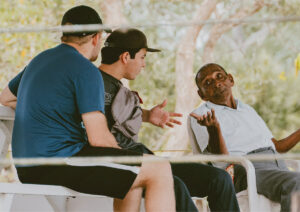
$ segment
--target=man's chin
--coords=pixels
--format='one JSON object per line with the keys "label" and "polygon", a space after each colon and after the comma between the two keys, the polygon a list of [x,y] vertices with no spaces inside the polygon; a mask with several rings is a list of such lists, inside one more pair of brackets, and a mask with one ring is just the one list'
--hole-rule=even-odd
{"label": "man's chin", "polygon": [[221,96],[226,95],[229,93],[227,92],[228,90],[224,88],[225,89],[216,89],[215,91],[216,95]]}
{"label": "man's chin", "polygon": [[136,77],[127,77],[129,78],[125,78],[128,80],[135,80]]}
{"label": "man's chin", "polygon": [[214,97],[218,99],[225,99],[227,95],[227,92],[224,90],[222,91],[215,92]]}
{"label": "man's chin", "polygon": [[96,57],[91,57],[90,60],[92,62],[96,61],[98,57],[99,56],[94,56]]}

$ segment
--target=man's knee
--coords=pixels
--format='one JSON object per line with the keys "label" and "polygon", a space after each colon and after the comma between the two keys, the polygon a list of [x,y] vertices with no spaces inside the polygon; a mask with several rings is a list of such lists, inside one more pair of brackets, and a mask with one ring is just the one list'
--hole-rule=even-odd
{"label": "man's knee", "polygon": [[217,192],[217,193],[223,191],[234,191],[234,188],[231,176],[224,170],[220,169],[216,169],[214,178],[211,181],[211,185],[212,191]]}
{"label": "man's knee", "polygon": [[297,172],[297,175],[290,179],[285,183],[282,186],[282,193],[290,193],[296,191],[300,191],[300,176]]}
{"label": "man's knee", "polygon": [[232,179],[230,175],[224,170],[220,169],[216,169],[215,174],[215,180],[218,181],[226,183],[227,182],[231,184],[232,183]]}
{"label": "man's knee", "polygon": [[173,180],[171,168],[170,163],[167,161],[161,161],[157,162],[144,162],[141,167],[140,172],[138,176],[139,180],[139,183],[144,187],[148,187],[146,186],[154,182],[162,182],[168,184],[172,184],[173,186]]}

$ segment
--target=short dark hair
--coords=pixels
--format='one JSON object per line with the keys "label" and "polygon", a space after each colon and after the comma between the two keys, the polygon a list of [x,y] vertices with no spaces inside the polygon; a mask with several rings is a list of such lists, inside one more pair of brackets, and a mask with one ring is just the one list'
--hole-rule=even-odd
{"label": "short dark hair", "polygon": [[215,63],[210,63],[203,65],[198,71],[195,77],[195,81],[197,86],[198,86],[198,78],[201,73],[207,70],[212,68],[216,68],[216,67],[225,72],[226,76],[227,74],[227,73],[224,68],[220,65]]}
{"label": "short dark hair", "polygon": [[92,39],[96,34],[91,34],[93,35],[88,34],[90,35],[82,36],[78,36],[66,35],[62,35],[61,37],[61,41],[67,43],[75,43],[80,46],[86,43]]}
{"label": "short dark hair", "polygon": [[142,48],[134,49],[127,49],[121,48],[109,47],[105,47],[101,49],[101,59],[102,57],[101,63],[110,65],[118,61],[121,54],[122,54],[125,52],[129,52],[130,58],[133,59],[135,58],[136,53],[140,51],[141,49]]}

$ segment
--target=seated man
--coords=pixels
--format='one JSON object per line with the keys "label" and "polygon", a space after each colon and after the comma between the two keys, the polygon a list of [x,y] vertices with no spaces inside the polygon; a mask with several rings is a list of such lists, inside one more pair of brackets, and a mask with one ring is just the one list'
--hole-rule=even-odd
{"label": "seated man", "polygon": [[[12,141],[12,152],[14,158],[61,157],[90,156],[142,156],[142,154],[120,148],[114,137],[107,128],[107,123],[104,114],[104,87],[102,77],[96,66],[90,62],[97,59],[100,49],[102,31],[68,32],[64,32],[62,38],[62,44],[41,53],[34,58],[22,72],[9,82],[9,86],[5,88],[1,95],[0,103],[16,109]],[[147,211],[175,211],[175,202],[172,173],[169,163],[165,161],[159,162],[143,162],[137,166],[132,166],[110,163],[99,164],[95,166],[45,165],[17,166],[18,177],[22,183],[34,183],[39,184],[62,185],[80,192],[92,194],[104,195],[115,198],[114,209],[118,211],[139,211],[139,199],[131,198],[145,188],[145,206]],[[83,5],[72,8],[65,13],[62,20],[62,25],[79,24],[102,24],[100,17],[94,9]],[[82,127],[82,121],[86,129],[86,134]]]}
{"label": "seated man", "polygon": [[[138,95],[123,86],[120,80],[123,79],[134,80],[136,77],[145,66],[145,58],[147,52],[155,52],[160,50],[148,48],[146,36],[140,31],[135,29],[119,30],[112,32],[105,42],[105,47],[101,49],[102,62],[99,68],[103,77],[105,89],[105,110],[109,128],[112,132],[120,146],[125,149],[152,154],[150,150],[142,144],[137,142],[137,137],[142,121],[147,122],[159,127],[170,126],[181,123],[172,118],[181,115],[176,113],[170,113],[163,110],[166,105],[166,100],[161,104],[154,107],[150,110],[141,109],[140,104],[142,101]],[[209,207],[213,211],[239,211],[239,208],[230,176],[223,170],[213,167],[201,164],[191,163],[185,163],[183,164],[171,164],[173,174],[180,178],[186,185],[192,196],[201,197],[208,196]],[[177,195],[175,191],[176,199],[177,201]]]}
{"label": "seated man", "polygon": [[[294,146],[300,139],[300,130],[298,130],[290,136],[285,139],[278,141],[273,138],[272,134],[265,123],[252,107],[241,102],[240,100],[234,99],[232,92],[232,88],[234,84],[234,80],[231,74],[229,74],[219,65],[211,63],[204,66],[199,70],[196,76],[196,83],[198,87],[198,94],[205,102],[190,114],[195,118],[190,118],[192,130],[202,151],[207,151],[216,154],[244,155],[249,154],[276,154],[276,146],[282,151],[286,151]],[[253,162],[256,171],[257,191],[273,201],[280,202],[282,211],[290,211],[291,193],[300,190],[300,173],[290,172],[282,161],[278,160],[273,161],[257,162]],[[235,182],[245,188],[246,178],[235,173]],[[237,171],[239,172],[240,167],[235,165]]]}

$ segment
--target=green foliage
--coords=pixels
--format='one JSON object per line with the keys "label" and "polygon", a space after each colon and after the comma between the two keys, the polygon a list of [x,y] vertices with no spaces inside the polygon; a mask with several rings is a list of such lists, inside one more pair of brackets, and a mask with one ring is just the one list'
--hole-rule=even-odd
{"label": "green foliage", "polygon": [[[91,1],[78,1],[70,0],[66,1],[58,0],[53,0],[49,1],[45,0],[37,1],[39,0],[14,0],[8,1],[4,0],[0,0],[0,23],[1,23],[0,27],[5,27],[10,28],[26,26],[56,26],[60,25],[61,19],[64,12],[71,7],[75,5],[84,3],[92,6],[97,9],[97,5],[99,8],[99,3]],[[37,33],[31,32],[33,33],[4,33],[0,34],[0,49],[1,53],[0,62],[0,91],[4,88],[9,80],[13,78],[17,73],[23,70],[23,69],[31,59],[43,50],[53,47],[59,43],[60,43],[60,39],[61,33],[53,33],[47,32]]]}
{"label": "green foliage", "polygon": [[[218,42],[214,50],[215,61],[226,68],[234,76],[236,83],[234,92],[236,96],[254,107],[267,123],[276,138],[282,138],[300,127],[300,109],[299,92],[300,76],[295,76],[294,61],[300,51],[300,42],[299,38],[300,28],[299,22],[285,22],[281,23],[266,23],[244,24],[239,26],[224,34]],[[146,25],[140,28],[147,34],[149,46],[162,49],[162,53],[148,53],[147,58],[147,67],[141,73],[136,80],[130,83],[131,88],[139,92],[144,101],[144,107],[149,109],[154,105],[161,103],[163,99],[168,98],[167,110],[174,110],[176,101],[175,90],[175,62],[177,47],[188,27],[184,26],[151,25],[157,23],[164,23],[188,21],[192,20],[194,13],[203,1],[196,0],[183,1],[179,0],[124,0],[124,12],[129,24]],[[98,10],[101,1],[67,0],[14,0],[8,1],[0,0],[0,27],[37,26],[56,26],[60,24],[61,17],[66,10],[74,5],[85,4],[92,6]],[[9,80],[20,71],[36,55],[40,52],[56,45],[60,42],[60,33],[44,33],[28,33],[0,34],[0,90],[4,88]],[[269,0],[264,8],[251,18],[257,18],[300,15],[300,4],[298,0]],[[226,18],[233,14],[242,7],[251,7],[253,1],[220,1],[217,8],[218,15],[214,14],[212,18],[219,16]],[[140,137],[141,141],[153,147],[166,131],[144,123]],[[212,25],[206,25],[200,33],[197,41],[194,68],[195,73],[202,65],[203,49],[209,35]]]}
{"label": "green foliage", "polygon": [[[296,35],[300,32],[299,24],[295,22],[289,22],[285,23],[276,23],[245,25],[237,27],[238,33],[234,33],[234,30],[224,35],[220,42],[223,45],[218,45],[215,50],[215,54],[218,62],[224,65],[227,70],[235,76],[235,91],[236,97],[253,106],[266,122],[273,133],[274,137],[278,139],[284,138],[299,128],[300,124],[300,111],[299,90],[300,76],[296,74],[294,62],[300,50],[300,42]],[[281,8],[276,5],[276,8],[269,7],[266,11],[272,16],[274,11],[278,12],[281,11],[283,15],[294,15],[294,13],[287,14],[286,8]],[[246,43],[249,37],[262,29],[266,29],[264,35],[258,34],[253,40],[252,44],[246,47]],[[231,40],[235,40],[236,46],[230,45]],[[293,151],[300,151],[299,144]],[[261,12],[255,16],[263,16]],[[300,7],[295,1],[296,6]],[[230,42],[224,42],[225,40]]]}

